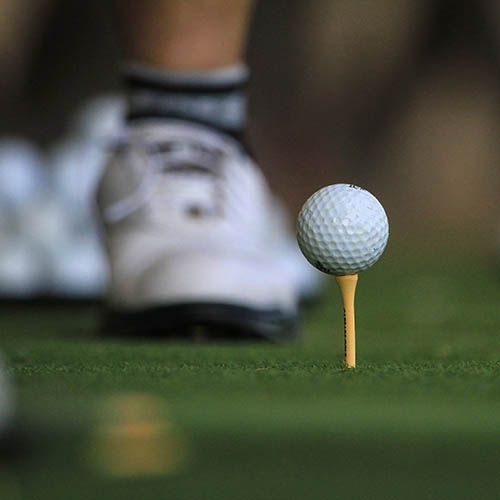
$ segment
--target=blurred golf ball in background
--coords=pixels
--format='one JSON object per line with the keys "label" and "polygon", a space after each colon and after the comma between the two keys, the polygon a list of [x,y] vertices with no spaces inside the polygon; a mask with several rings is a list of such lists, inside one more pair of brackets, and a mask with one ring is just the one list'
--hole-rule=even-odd
{"label": "blurred golf ball in background", "polygon": [[94,191],[122,119],[124,100],[119,96],[100,96],[86,102],[77,112],[66,134],[45,152],[40,151],[35,145],[23,138],[15,137],[0,137],[0,297],[25,298],[40,296],[73,297],[99,297],[105,292],[108,278],[108,269],[104,250],[99,238],[99,226],[95,212]]}

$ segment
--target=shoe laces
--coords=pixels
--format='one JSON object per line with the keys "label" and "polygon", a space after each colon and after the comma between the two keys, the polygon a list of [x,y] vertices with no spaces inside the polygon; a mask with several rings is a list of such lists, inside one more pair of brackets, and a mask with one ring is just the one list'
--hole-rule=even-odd
{"label": "shoe laces", "polygon": [[122,142],[117,149],[123,149],[126,160],[132,169],[141,169],[141,181],[134,192],[105,208],[104,219],[111,223],[120,221],[148,204],[151,209],[161,215],[168,211],[175,211],[193,219],[212,217],[222,217],[229,212],[238,212],[238,194],[232,192],[228,172],[226,165],[229,160],[233,163],[242,162],[243,156],[235,147],[212,143],[208,140],[197,140],[192,138],[175,137],[164,140]]}
{"label": "shoe laces", "polygon": [[224,153],[219,149],[203,143],[184,139],[156,143],[150,146],[149,156],[153,163],[153,169],[157,182],[156,187],[150,201],[161,210],[175,210],[190,218],[208,217],[222,215],[223,209],[224,175],[222,167]]}

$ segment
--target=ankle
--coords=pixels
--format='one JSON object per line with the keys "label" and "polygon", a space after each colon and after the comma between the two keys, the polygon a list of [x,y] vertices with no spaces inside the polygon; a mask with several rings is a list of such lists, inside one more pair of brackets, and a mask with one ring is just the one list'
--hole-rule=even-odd
{"label": "ankle", "polygon": [[248,81],[248,70],[244,63],[214,70],[202,71],[176,71],[130,63],[123,72],[128,91],[129,108],[127,118],[130,123],[140,119],[161,118],[201,124],[229,135],[241,141],[246,127],[246,102],[245,87]]}

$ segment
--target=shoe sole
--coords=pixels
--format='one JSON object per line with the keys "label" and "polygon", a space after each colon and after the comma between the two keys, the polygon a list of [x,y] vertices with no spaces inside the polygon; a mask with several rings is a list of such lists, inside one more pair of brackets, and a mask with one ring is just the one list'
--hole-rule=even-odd
{"label": "shoe sole", "polygon": [[106,336],[113,337],[132,338],[181,339],[195,341],[266,341],[280,343],[296,340],[298,336],[298,317],[294,314],[286,314],[278,310],[260,310],[234,305],[211,303],[187,303],[174,305],[152,307],[138,311],[125,311],[108,308],[104,313],[101,333]]}

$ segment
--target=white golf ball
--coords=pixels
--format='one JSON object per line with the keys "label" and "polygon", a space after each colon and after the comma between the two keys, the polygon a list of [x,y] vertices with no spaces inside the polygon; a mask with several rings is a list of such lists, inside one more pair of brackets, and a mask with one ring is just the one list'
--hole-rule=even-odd
{"label": "white golf ball", "polygon": [[2,138],[0,141],[0,203],[11,206],[18,210],[22,210],[25,204],[45,193],[48,183],[47,174],[45,166],[45,159],[35,146],[29,142],[18,138]]}
{"label": "white golf ball", "polygon": [[297,224],[297,239],[302,252],[308,261],[319,270],[329,274],[338,275],[355,274],[370,267],[379,259],[387,244],[389,232],[388,219],[382,206],[372,194],[360,187],[349,184],[335,184],[323,188],[314,193],[305,203],[299,214]]}
{"label": "white golf ball", "polygon": [[22,234],[12,234],[0,242],[0,296],[23,297],[33,296],[44,291],[47,279],[47,262],[42,248],[38,245]]}
{"label": "white golf ball", "polygon": [[96,297],[104,295],[108,277],[108,269],[103,248],[96,239],[87,234],[83,234],[81,239],[76,239],[68,234],[65,241],[61,238],[53,248],[51,253],[52,261],[52,292],[58,296],[87,297]]}

